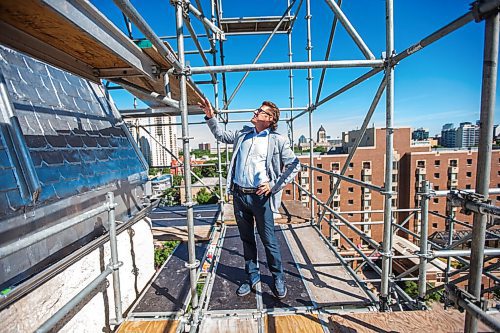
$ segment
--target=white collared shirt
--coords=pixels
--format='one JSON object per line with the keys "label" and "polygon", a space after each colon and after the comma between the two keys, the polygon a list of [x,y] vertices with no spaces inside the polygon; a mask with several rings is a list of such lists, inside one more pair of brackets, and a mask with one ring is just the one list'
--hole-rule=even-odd
{"label": "white collared shirt", "polygon": [[235,163],[234,182],[241,187],[256,188],[263,183],[269,181],[266,169],[266,162],[268,146],[269,133],[269,129],[264,130],[257,134],[255,128],[245,136],[238,151]]}

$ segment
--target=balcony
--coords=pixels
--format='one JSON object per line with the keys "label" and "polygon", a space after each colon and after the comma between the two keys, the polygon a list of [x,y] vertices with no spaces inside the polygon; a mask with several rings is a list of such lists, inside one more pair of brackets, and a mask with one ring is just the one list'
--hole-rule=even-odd
{"label": "balcony", "polygon": [[448,188],[453,187],[455,187],[455,189],[458,185],[458,179],[453,179],[455,180],[448,180],[448,184],[447,182]]}
{"label": "balcony", "polygon": [[363,199],[366,200],[371,200],[372,196],[371,198],[371,193],[364,193],[363,195]]}
{"label": "balcony", "polygon": [[372,169],[362,169],[361,173],[363,176],[366,175],[372,175]]}
{"label": "balcony", "polygon": [[457,174],[459,169],[457,166],[449,166],[448,169],[448,173],[451,174]]}

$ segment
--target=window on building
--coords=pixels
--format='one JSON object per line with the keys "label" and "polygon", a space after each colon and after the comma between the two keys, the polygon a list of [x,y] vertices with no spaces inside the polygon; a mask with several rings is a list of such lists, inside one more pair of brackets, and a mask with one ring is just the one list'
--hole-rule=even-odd
{"label": "window on building", "polygon": [[352,175],[348,175],[349,178],[354,178],[354,176]]}
{"label": "window on building", "polygon": [[425,168],[425,160],[421,160],[417,161],[417,167],[420,168]]}
{"label": "window on building", "polygon": [[440,173],[434,173],[434,178],[439,179],[440,177]]}
{"label": "window on building", "polygon": [[397,182],[398,180],[398,175],[397,174],[393,174],[392,176],[392,180],[393,182]]}
{"label": "window on building", "polygon": [[363,169],[370,169],[371,167],[371,162],[368,162],[364,161],[363,164]]}
{"label": "window on building", "polygon": [[439,228],[438,227],[438,223],[432,223],[432,227],[435,229]]}
{"label": "window on building", "polygon": [[340,201],[333,201],[333,207],[339,207],[340,205]]}
{"label": "window on building", "polygon": [[456,173],[452,173],[449,175],[449,179],[452,180],[456,180],[458,179],[458,175]]}
{"label": "window on building", "polygon": [[471,184],[466,184],[465,187],[467,189],[471,189]]}
{"label": "window on building", "polygon": [[348,190],[349,193],[353,193],[354,192],[354,188],[353,187],[349,187]]}
{"label": "window on building", "polygon": [[288,195],[292,194],[291,193],[291,190],[287,189],[286,191],[285,189],[285,193]]}
{"label": "window on building", "polygon": [[322,194],[322,189],[320,188],[318,188],[317,191],[318,194]]}
{"label": "window on building", "polygon": [[318,169],[319,168],[322,168],[322,164],[317,164]]}
{"label": "window on building", "polygon": [[322,181],[322,176],[317,176],[317,181]]}
{"label": "window on building", "polygon": [[391,205],[394,207],[398,206],[397,205],[397,200],[395,199],[391,199]]}
{"label": "window on building", "polygon": [[353,205],[354,204],[354,200],[350,199],[349,198],[348,203],[349,205]]}
{"label": "window on building", "polygon": [[392,188],[392,192],[397,192],[397,186],[393,186]]}
{"label": "window on building", "polygon": [[363,200],[363,207],[367,207],[371,205],[371,200]]}
{"label": "window on building", "polygon": [[498,201],[500,201],[500,196],[497,196],[496,199]]}
{"label": "window on building", "polygon": [[471,178],[472,176],[472,172],[468,171],[467,173],[466,171],[466,177]]}
{"label": "window on building", "polygon": [[467,161],[467,165],[469,165],[469,166],[473,164],[473,160],[470,158],[468,158]]}
{"label": "window on building", "polygon": [[435,166],[440,166],[441,162],[440,164],[441,161],[439,160],[435,160],[434,163]]}
{"label": "window on building", "polygon": [[396,170],[398,169],[398,161],[393,161],[393,169]]}
{"label": "window on building", "polygon": [[332,170],[333,171],[339,171],[340,167],[340,163],[336,162],[334,164],[333,162],[331,166]]}
{"label": "window on building", "polygon": [[457,167],[458,165],[458,161],[455,159],[451,159],[453,160],[449,160],[449,166],[453,167]]}
{"label": "window on building", "polygon": [[353,168],[354,167],[354,163],[352,162],[349,163],[349,168]]}
{"label": "window on building", "polygon": [[439,204],[439,198],[435,197],[434,199],[433,197],[433,202],[437,204],[438,202]]}
{"label": "window on building", "polygon": [[348,213],[349,218],[350,217],[353,217],[355,215],[352,213]]}
{"label": "window on building", "polygon": [[439,185],[434,185],[434,190],[439,190]]}

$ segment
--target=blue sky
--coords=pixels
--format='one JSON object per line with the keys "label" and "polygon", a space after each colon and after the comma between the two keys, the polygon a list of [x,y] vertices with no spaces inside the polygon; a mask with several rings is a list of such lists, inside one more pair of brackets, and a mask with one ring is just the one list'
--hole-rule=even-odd
{"label": "blue sky", "polygon": [[[395,69],[395,126],[427,127],[432,135],[438,133],[444,123],[479,120],[484,24],[472,22],[402,61]],[[469,8],[470,0],[411,1],[407,0],[395,0],[394,7],[396,52],[400,52],[419,40],[467,12]],[[343,132],[360,126],[382,77],[379,73],[370,79],[322,106],[313,113],[313,133],[323,124],[329,136],[338,137]],[[365,42],[378,59],[385,50],[385,0],[343,0],[342,9]],[[252,72],[229,108],[257,108],[262,100],[271,100],[281,107],[289,107],[289,92],[288,71]],[[173,8],[167,0],[157,1],[131,1],[159,36],[175,34],[175,18]],[[324,60],[333,15],[325,1],[311,0],[313,60]],[[287,6],[286,1],[253,0],[244,2],[223,0],[223,17],[243,17],[269,15],[281,15]],[[268,36],[229,36],[224,45],[226,64],[238,64],[251,63]],[[330,60],[364,59],[362,54],[342,26],[338,23]],[[323,97],[356,78],[369,69],[328,69],[323,90]],[[305,0],[293,30],[293,61],[307,61],[305,11]],[[276,35],[258,62],[281,62],[288,61],[287,35]],[[308,102],[306,70],[295,70],[294,75],[295,106],[305,106]],[[117,26],[124,30],[123,19],[118,9],[110,2],[93,1]],[[192,125],[189,133],[195,137],[194,144],[205,141],[214,142],[205,125]],[[113,98],[119,108],[132,108],[133,99],[128,93],[113,91]],[[385,97],[382,97],[372,120],[375,126],[383,127],[385,120]],[[308,121],[306,115],[294,122],[295,138],[302,134],[308,135]],[[228,95],[232,93],[243,73],[228,73]],[[313,95],[315,100],[321,70],[313,70]],[[203,65],[198,55],[188,55],[187,59],[192,67]],[[213,102],[213,88],[205,85],[200,87]],[[229,119],[249,119],[251,114],[232,114]],[[196,19],[191,18],[198,34],[205,33]],[[206,13],[210,12],[209,1],[201,0]],[[230,129],[242,128],[242,123],[228,125]],[[187,39],[186,50],[194,49],[193,44]],[[278,130],[286,134],[286,126],[283,122]],[[194,80],[205,80],[207,75],[195,76]],[[494,120],[498,122],[499,97]],[[142,37],[139,31],[134,28],[134,37]],[[208,40],[202,39],[203,48],[208,48]],[[199,121],[202,117],[192,116],[191,121]],[[176,40],[170,40],[171,45],[176,49]],[[288,118],[289,112],[283,112],[282,117]]]}

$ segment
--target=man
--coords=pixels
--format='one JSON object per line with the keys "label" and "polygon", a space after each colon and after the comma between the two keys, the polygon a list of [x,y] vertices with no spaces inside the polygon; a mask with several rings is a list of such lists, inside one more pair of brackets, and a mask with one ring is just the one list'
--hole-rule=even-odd
{"label": "man", "polygon": [[285,297],[287,292],[279,247],[274,231],[274,222],[273,213],[277,213],[281,203],[281,196],[283,187],[292,181],[300,168],[300,164],[287,139],[276,132],[280,113],[278,107],[273,103],[265,100],[255,112],[251,121],[254,127],[245,126],[241,131],[224,131],[219,125],[209,101],[205,99],[203,103],[198,103],[206,114],[205,118],[210,129],[216,139],[221,142],[234,145],[234,150],[228,171],[227,184],[227,192],[233,194],[234,200],[234,211],[237,224],[243,245],[245,264],[245,270],[248,275],[248,280],[239,286],[237,292],[238,296],[245,296],[261,281],[257,265],[257,251],[254,230],[254,220],[259,235],[265,248],[268,265],[274,279],[274,293],[280,299]]}

